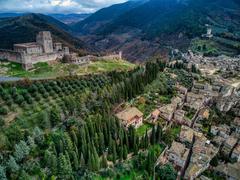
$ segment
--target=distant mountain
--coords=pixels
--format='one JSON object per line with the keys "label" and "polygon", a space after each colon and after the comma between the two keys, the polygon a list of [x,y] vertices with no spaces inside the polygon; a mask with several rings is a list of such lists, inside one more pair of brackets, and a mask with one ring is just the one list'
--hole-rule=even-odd
{"label": "distant mountain", "polygon": [[143,3],[131,1],[121,4],[102,9],[74,26],[74,30],[81,34],[85,34],[81,38],[88,43],[91,47],[97,51],[111,51],[122,50],[126,57],[137,60],[141,60],[145,59],[150,55],[156,55],[165,48],[171,47],[176,48],[183,49],[183,50],[188,48],[192,38],[198,37],[206,32],[205,24],[209,24],[217,28],[216,32],[220,29],[224,29],[228,32],[228,28],[239,34],[240,30],[240,4],[238,0],[154,0],[150,0]]}
{"label": "distant mountain", "polygon": [[71,28],[63,23],[49,16],[44,15],[40,14],[28,14],[21,16],[17,17],[3,18],[0,19],[0,48],[4,48],[11,49],[14,43],[19,43],[30,42],[35,41],[36,35],[39,31],[48,30],[46,31],[51,31],[52,34],[55,41],[59,41],[68,46],[72,49],[81,48],[83,48],[83,43],[78,39],[74,37],[70,34],[71,32]]}
{"label": "distant mountain", "polygon": [[127,2],[110,6],[111,7],[104,8],[98,11],[82,21],[73,25],[72,27],[76,32],[87,33],[87,34],[93,32],[93,33],[104,25],[110,22],[115,19],[121,15],[134,8],[144,3],[146,1],[127,1]]}
{"label": "distant mountain", "polygon": [[23,15],[27,13],[0,13],[0,18],[13,17],[23,16]]}
{"label": "distant mountain", "polygon": [[47,14],[50,16],[66,24],[71,24],[79,22],[85,19],[91,15],[92,14]]}

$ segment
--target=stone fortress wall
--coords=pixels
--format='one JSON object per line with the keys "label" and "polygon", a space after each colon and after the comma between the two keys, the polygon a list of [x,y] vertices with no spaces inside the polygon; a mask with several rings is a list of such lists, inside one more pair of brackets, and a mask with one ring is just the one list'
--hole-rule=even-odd
{"label": "stone fortress wall", "polygon": [[56,61],[57,59],[61,59],[65,55],[69,55],[69,48],[67,47],[62,47],[61,43],[53,43],[51,35],[51,32],[47,31],[43,31],[38,33],[36,37],[36,42],[25,43],[19,44],[14,44],[14,50],[6,50],[4,49],[0,50],[0,59],[8,60],[14,62],[22,64],[23,68],[27,70],[33,68],[33,65],[40,62],[47,62]]}

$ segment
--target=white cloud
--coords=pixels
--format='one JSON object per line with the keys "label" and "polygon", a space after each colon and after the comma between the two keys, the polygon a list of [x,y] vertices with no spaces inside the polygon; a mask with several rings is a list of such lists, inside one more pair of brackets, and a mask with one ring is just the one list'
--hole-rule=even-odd
{"label": "white cloud", "polygon": [[0,12],[25,12],[46,13],[82,13],[93,12],[99,9],[113,4],[120,3],[127,1],[128,0],[0,0]]}

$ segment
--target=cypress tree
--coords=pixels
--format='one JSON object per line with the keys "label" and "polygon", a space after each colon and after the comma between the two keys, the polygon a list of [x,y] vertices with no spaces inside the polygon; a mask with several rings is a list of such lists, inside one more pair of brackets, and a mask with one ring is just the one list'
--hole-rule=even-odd
{"label": "cypress tree", "polygon": [[74,170],[77,171],[79,167],[79,163],[77,155],[75,151],[72,151],[71,154],[72,154],[73,164]]}
{"label": "cypress tree", "polygon": [[128,155],[128,149],[126,145],[124,145],[123,152],[123,159],[126,160]]}
{"label": "cypress tree", "polygon": [[116,144],[113,140],[113,148],[112,152],[113,158],[113,163],[116,163],[117,157],[116,148]]}
{"label": "cypress tree", "polygon": [[51,158],[50,156],[51,160],[51,164],[50,168],[53,175],[56,175],[57,174],[58,164],[57,158],[55,154],[51,154]]}
{"label": "cypress tree", "polygon": [[162,135],[162,130],[160,125],[158,123],[156,134],[156,139],[158,143],[161,141]]}
{"label": "cypress tree", "polygon": [[151,144],[154,145],[156,141],[156,137],[155,126],[153,126],[151,136]]}

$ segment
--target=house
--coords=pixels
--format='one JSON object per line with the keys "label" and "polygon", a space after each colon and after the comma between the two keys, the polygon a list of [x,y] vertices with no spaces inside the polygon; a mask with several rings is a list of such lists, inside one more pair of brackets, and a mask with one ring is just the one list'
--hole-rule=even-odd
{"label": "house", "polygon": [[188,91],[188,89],[183,86],[180,85],[176,85],[176,88],[179,93],[183,95],[186,95]]}
{"label": "house", "polygon": [[155,110],[151,113],[151,118],[153,122],[157,121],[159,117],[160,113],[161,112],[157,109]]}
{"label": "house", "polygon": [[236,117],[233,122],[232,127],[234,128],[236,133],[240,134],[240,117]]}
{"label": "house", "polygon": [[229,156],[231,152],[237,143],[238,141],[238,139],[233,136],[229,136],[225,142],[223,146],[222,151],[226,156]]}
{"label": "house", "polygon": [[205,99],[203,95],[199,94],[194,94],[196,93],[189,92],[188,94],[187,92],[186,105],[192,108],[197,110],[200,109],[200,108],[203,104]]}
{"label": "house", "polygon": [[173,116],[174,120],[175,121],[179,123],[185,122],[184,121],[184,119],[186,111],[182,110],[178,109],[180,110],[176,110],[174,113],[174,118]]}
{"label": "house", "polygon": [[186,126],[182,126],[181,129],[180,135],[179,138],[181,142],[185,142],[191,144],[193,139],[194,134],[196,137],[203,137],[203,134],[199,132],[193,130],[193,129]]}
{"label": "house", "polygon": [[240,178],[240,162],[236,162],[238,163],[230,164],[232,163],[222,164],[218,165],[214,170],[216,171],[216,173],[226,179],[231,180],[239,180]]}
{"label": "house", "polygon": [[135,107],[130,107],[128,108],[123,111],[116,114],[116,117],[120,120],[124,127],[129,128],[127,127],[134,126],[132,127],[137,128],[141,126],[143,122],[143,113],[140,111]]}
{"label": "house", "polygon": [[174,112],[176,108],[176,107],[171,104],[169,104],[164,106],[160,108],[159,107],[160,115],[163,119],[164,119],[168,121],[171,121],[173,117]]}
{"label": "house", "polygon": [[212,141],[214,145],[218,146],[219,147],[222,145],[225,140],[225,138],[219,136],[215,136]]}
{"label": "house", "polygon": [[239,163],[240,161],[240,144],[238,144],[234,149],[232,153],[231,158],[236,159]]}
{"label": "house", "polygon": [[205,136],[197,137],[196,135],[195,141],[192,148],[192,156],[191,156],[189,165],[185,173],[185,178],[187,179],[191,179],[191,180],[195,179],[205,171],[210,165],[210,161],[215,157],[218,152],[219,149],[213,146],[210,142]]}
{"label": "house", "polygon": [[211,132],[214,136],[219,135],[221,137],[225,138],[225,139],[229,137],[230,133],[230,127],[226,125],[220,125],[218,126],[212,126],[211,128]]}
{"label": "house", "polygon": [[208,108],[202,108],[199,113],[198,116],[198,118],[202,120],[205,119],[209,119],[210,113]]}
{"label": "house", "polygon": [[177,96],[177,97],[172,98],[171,102],[172,106],[176,108],[182,106],[183,104],[182,99],[181,98]]}
{"label": "house", "polygon": [[181,169],[183,168],[187,159],[189,153],[189,149],[184,146],[186,145],[177,142],[175,141],[174,141],[171,146],[171,147],[166,153],[168,161],[172,162],[174,165],[175,166]]}

